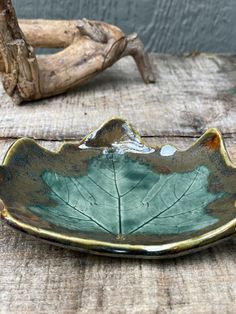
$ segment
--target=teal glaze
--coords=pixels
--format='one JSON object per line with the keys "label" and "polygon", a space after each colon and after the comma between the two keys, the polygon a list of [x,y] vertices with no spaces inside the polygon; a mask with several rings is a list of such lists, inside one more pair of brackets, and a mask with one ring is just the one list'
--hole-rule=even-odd
{"label": "teal glaze", "polygon": [[135,235],[139,234],[168,235],[200,230],[216,223],[219,219],[207,213],[207,207],[214,201],[222,197],[224,193],[213,193],[208,190],[209,169],[205,166],[199,166],[193,171],[178,173],[162,174],[152,169],[150,165],[132,159],[126,154],[122,154],[115,150],[106,150],[101,155],[90,159],[87,173],[82,176],[64,176],[52,171],[43,172],[42,178],[47,186],[50,198],[55,201],[55,206],[50,207],[39,205],[30,206],[31,212],[46,221],[71,230],[108,233],[117,236]]}

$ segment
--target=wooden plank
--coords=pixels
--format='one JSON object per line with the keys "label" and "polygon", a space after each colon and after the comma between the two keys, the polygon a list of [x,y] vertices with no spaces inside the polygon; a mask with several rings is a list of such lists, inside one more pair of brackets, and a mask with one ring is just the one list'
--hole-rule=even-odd
{"label": "wooden plank", "polygon": [[172,53],[197,50],[206,51],[223,51],[227,52],[236,50],[236,44],[233,39],[236,22],[235,2],[218,0],[210,1],[199,1],[145,0],[128,0],[124,1],[116,0],[105,0],[101,1],[89,0],[63,0],[45,1],[13,0],[18,16],[25,18],[73,19],[84,18],[108,21],[119,26],[127,33],[138,32],[143,39],[145,46],[149,51],[168,52]]}
{"label": "wooden plank", "polygon": [[1,313],[21,314],[30,313],[140,313],[190,313],[207,314],[236,313],[236,240],[232,239],[220,245],[193,255],[172,260],[162,261],[116,259],[86,255],[64,249],[58,248],[45,244],[27,236],[18,233],[0,224],[0,255]]}
{"label": "wooden plank", "polygon": [[[60,314],[85,313],[130,313],[162,313],[189,313],[208,314],[235,313],[236,309],[236,238],[196,254],[172,260],[161,261],[116,259],[86,255],[45,244],[35,239],[12,230],[0,223],[0,313],[22,314],[31,313],[56,313]],[[147,142],[153,145],[162,144],[167,142],[172,143],[183,149],[188,147],[195,140],[190,138],[148,138]],[[14,140],[0,140],[0,160]],[[61,144],[60,142],[41,141],[38,143],[51,150],[57,149]],[[227,138],[227,145],[236,163],[236,143]]]}
{"label": "wooden plank", "polygon": [[208,55],[204,54],[190,57],[161,55],[153,55],[152,58],[158,82],[154,85],[147,85],[143,84],[131,59],[126,58],[88,84],[78,89],[57,97],[28,104],[22,107],[13,106],[11,99],[4,94],[2,86],[0,89],[0,138],[10,137],[14,138],[24,136],[29,136],[40,139],[77,139],[86,134],[106,120],[114,116],[121,116],[131,122],[143,136],[193,136],[201,134],[209,127],[217,127],[225,134],[229,136],[236,133],[236,108],[235,104],[236,98],[236,56]]}

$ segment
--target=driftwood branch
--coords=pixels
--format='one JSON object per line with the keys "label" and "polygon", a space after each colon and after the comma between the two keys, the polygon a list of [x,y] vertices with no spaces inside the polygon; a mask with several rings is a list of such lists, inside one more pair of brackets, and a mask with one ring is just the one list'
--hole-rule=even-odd
{"label": "driftwood branch", "polygon": [[[129,55],[133,57],[143,78],[144,82],[149,83],[155,81],[151,66],[147,54],[145,54],[143,45],[136,34],[127,36],[117,27],[102,22],[85,20],[71,21],[29,20],[20,20],[18,22],[14,9],[10,0],[0,0],[0,71],[4,72],[4,78],[3,82],[5,89],[9,95],[13,97],[17,103],[24,101],[39,99],[62,93],[71,88],[82,84],[112,65],[118,60]],[[52,48],[65,48],[56,54],[45,56],[36,56],[33,49],[37,47]]]}
{"label": "driftwood branch", "polygon": [[11,3],[11,1],[0,0],[0,52],[3,60],[5,73],[3,83],[5,89],[8,94],[16,99],[17,102],[20,102],[20,99],[35,99],[40,98],[41,95],[39,87],[39,69],[36,57],[33,49],[27,42],[24,35],[19,27],[16,15]]}

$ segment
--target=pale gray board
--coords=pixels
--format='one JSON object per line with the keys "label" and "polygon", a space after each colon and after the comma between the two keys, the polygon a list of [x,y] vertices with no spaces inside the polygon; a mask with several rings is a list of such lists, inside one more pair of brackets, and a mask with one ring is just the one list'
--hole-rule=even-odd
{"label": "pale gray board", "polygon": [[14,106],[11,99],[2,91],[4,87],[0,86],[0,138],[15,138],[27,136],[39,139],[51,139],[55,140],[72,139],[78,139],[85,135],[105,121],[115,116],[125,118],[135,126],[142,136],[199,136],[208,128],[214,127],[219,128],[227,138],[236,134],[236,56],[230,55],[208,55],[204,54],[190,57],[154,54],[152,60],[157,80],[156,84],[147,85],[143,83],[131,58],[124,59],[91,82],[84,86],[57,97],[30,103],[20,107]]}
{"label": "pale gray board", "polygon": [[1,286],[0,299],[1,305],[0,314],[46,314],[50,313],[65,314],[96,314],[100,313],[117,314],[137,314],[141,313],[150,314],[220,314],[225,313],[234,314],[236,310],[236,242],[235,238],[212,248],[186,257],[166,261],[116,259],[86,255],[49,245],[30,237],[16,232],[0,224],[0,282]]}
{"label": "pale gray board", "polygon": [[236,26],[236,0],[144,0],[49,0],[13,0],[18,16],[22,18],[74,19],[78,19],[85,18],[103,20],[117,25],[123,29],[126,33],[138,32],[143,40],[148,51],[176,53],[194,51],[198,50],[206,52],[236,52],[235,32]]}
{"label": "pale gray board", "polygon": [[[47,314],[51,313],[66,314],[104,314],[137,314],[141,313],[150,314],[220,314],[225,313],[234,314],[236,310],[236,239],[233,239],[201,252],[177,259],[161,261],[149,260],[116,259],[86,255],[52,246],[35,239],[12,230],[8,227],[0,224],[0,314],[23,314]],[[193,139],[173,138],[168,140],[178,142],[178,147],[185,148],[192,143]],[[9,140],[0,140],[0,147],[1,159],[13,141]],[[58,142],[40,142],[47,149],[56,149],[62,144]],[[232,139],[228,139],[227,144],[236,162],[236,143],[231,143]],[[148,139],[149,143],[158,144],[166,139],[153,139]]]}

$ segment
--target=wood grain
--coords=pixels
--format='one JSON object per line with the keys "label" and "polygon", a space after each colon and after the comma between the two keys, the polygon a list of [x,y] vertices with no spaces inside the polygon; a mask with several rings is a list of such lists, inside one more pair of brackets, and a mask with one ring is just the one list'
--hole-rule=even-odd
{"label": "wood grain", "polygon": [[[236,312],[236,242],[235,238],[199,253],[176,259],[159,261],[151,260],[114,259],[87,255],[51,246],[28,236],[20,234],[4,225],[0,224],[0,314],[55,313],[61,314],[88,313],[148,313],[218,314]],[[80,91],[73,91],[66,95],[20,107],[14,107],[7,96],[2,94],[0,104],[0,162],[15,138],[23,135],[38,138],[40,144],[51,150],[57,149],[65,139],[79,139],[102,122],[113,115],[121,115],[132,121],[136,127],[145,137],[146,142],[153,145],[161,145],[169,142],[181,149],[186,149],[195,141],[195,137],[208,127],[217,126],[222,129],[226,137],[226,145],[232,159],[236,164],[235,95],[235,56],[202,56],[188,58],[165,56],[153,56],[160,83],[151,87],[144,86],[135,75],[134,67],[128,59],[105,73],[102,78],[94,81]]]}
{"label": "wood grain", "polygon": [[13,0],[14,4],[16,8],[18,16],[22,18],[72,19],[86,18],[91,19],[103,20],[119,26],[127,33],[136,32],[141,36],[148,50],[155,52],[162,52],[177,53],[197,50],[215,52],[234,52],[236,49],[236,41],[231,39],[235,37],[236,17],[236,2],[233,0],[224,1],[218,0],[180,0],[102,0],[98,1],[94,0],[55,0],[51,1],[41,0]]}
{"label": "wood grain", "polygon": [[157,78],[157,83],[153,85],[147,85],[143,84],[131,59],[126,58],[91,82],[79,89],[74,90],[62,96],[28,104],[22,107],[15,107],[10,98],[5,95],[1,87],[0,92],[0,137],[14,137],[28,136],[40,139],[76,139],[86,134],[106,120],[114,116],[124,117],[134,125],[142,136],[197,136],[210,127],[217,127],[226,135],[236,134],[236,109],[235,105],[236,97],[236,57],[232,56],[201,55],[194,57],[172,57],[164,55],[153,55],[152,60]]}

